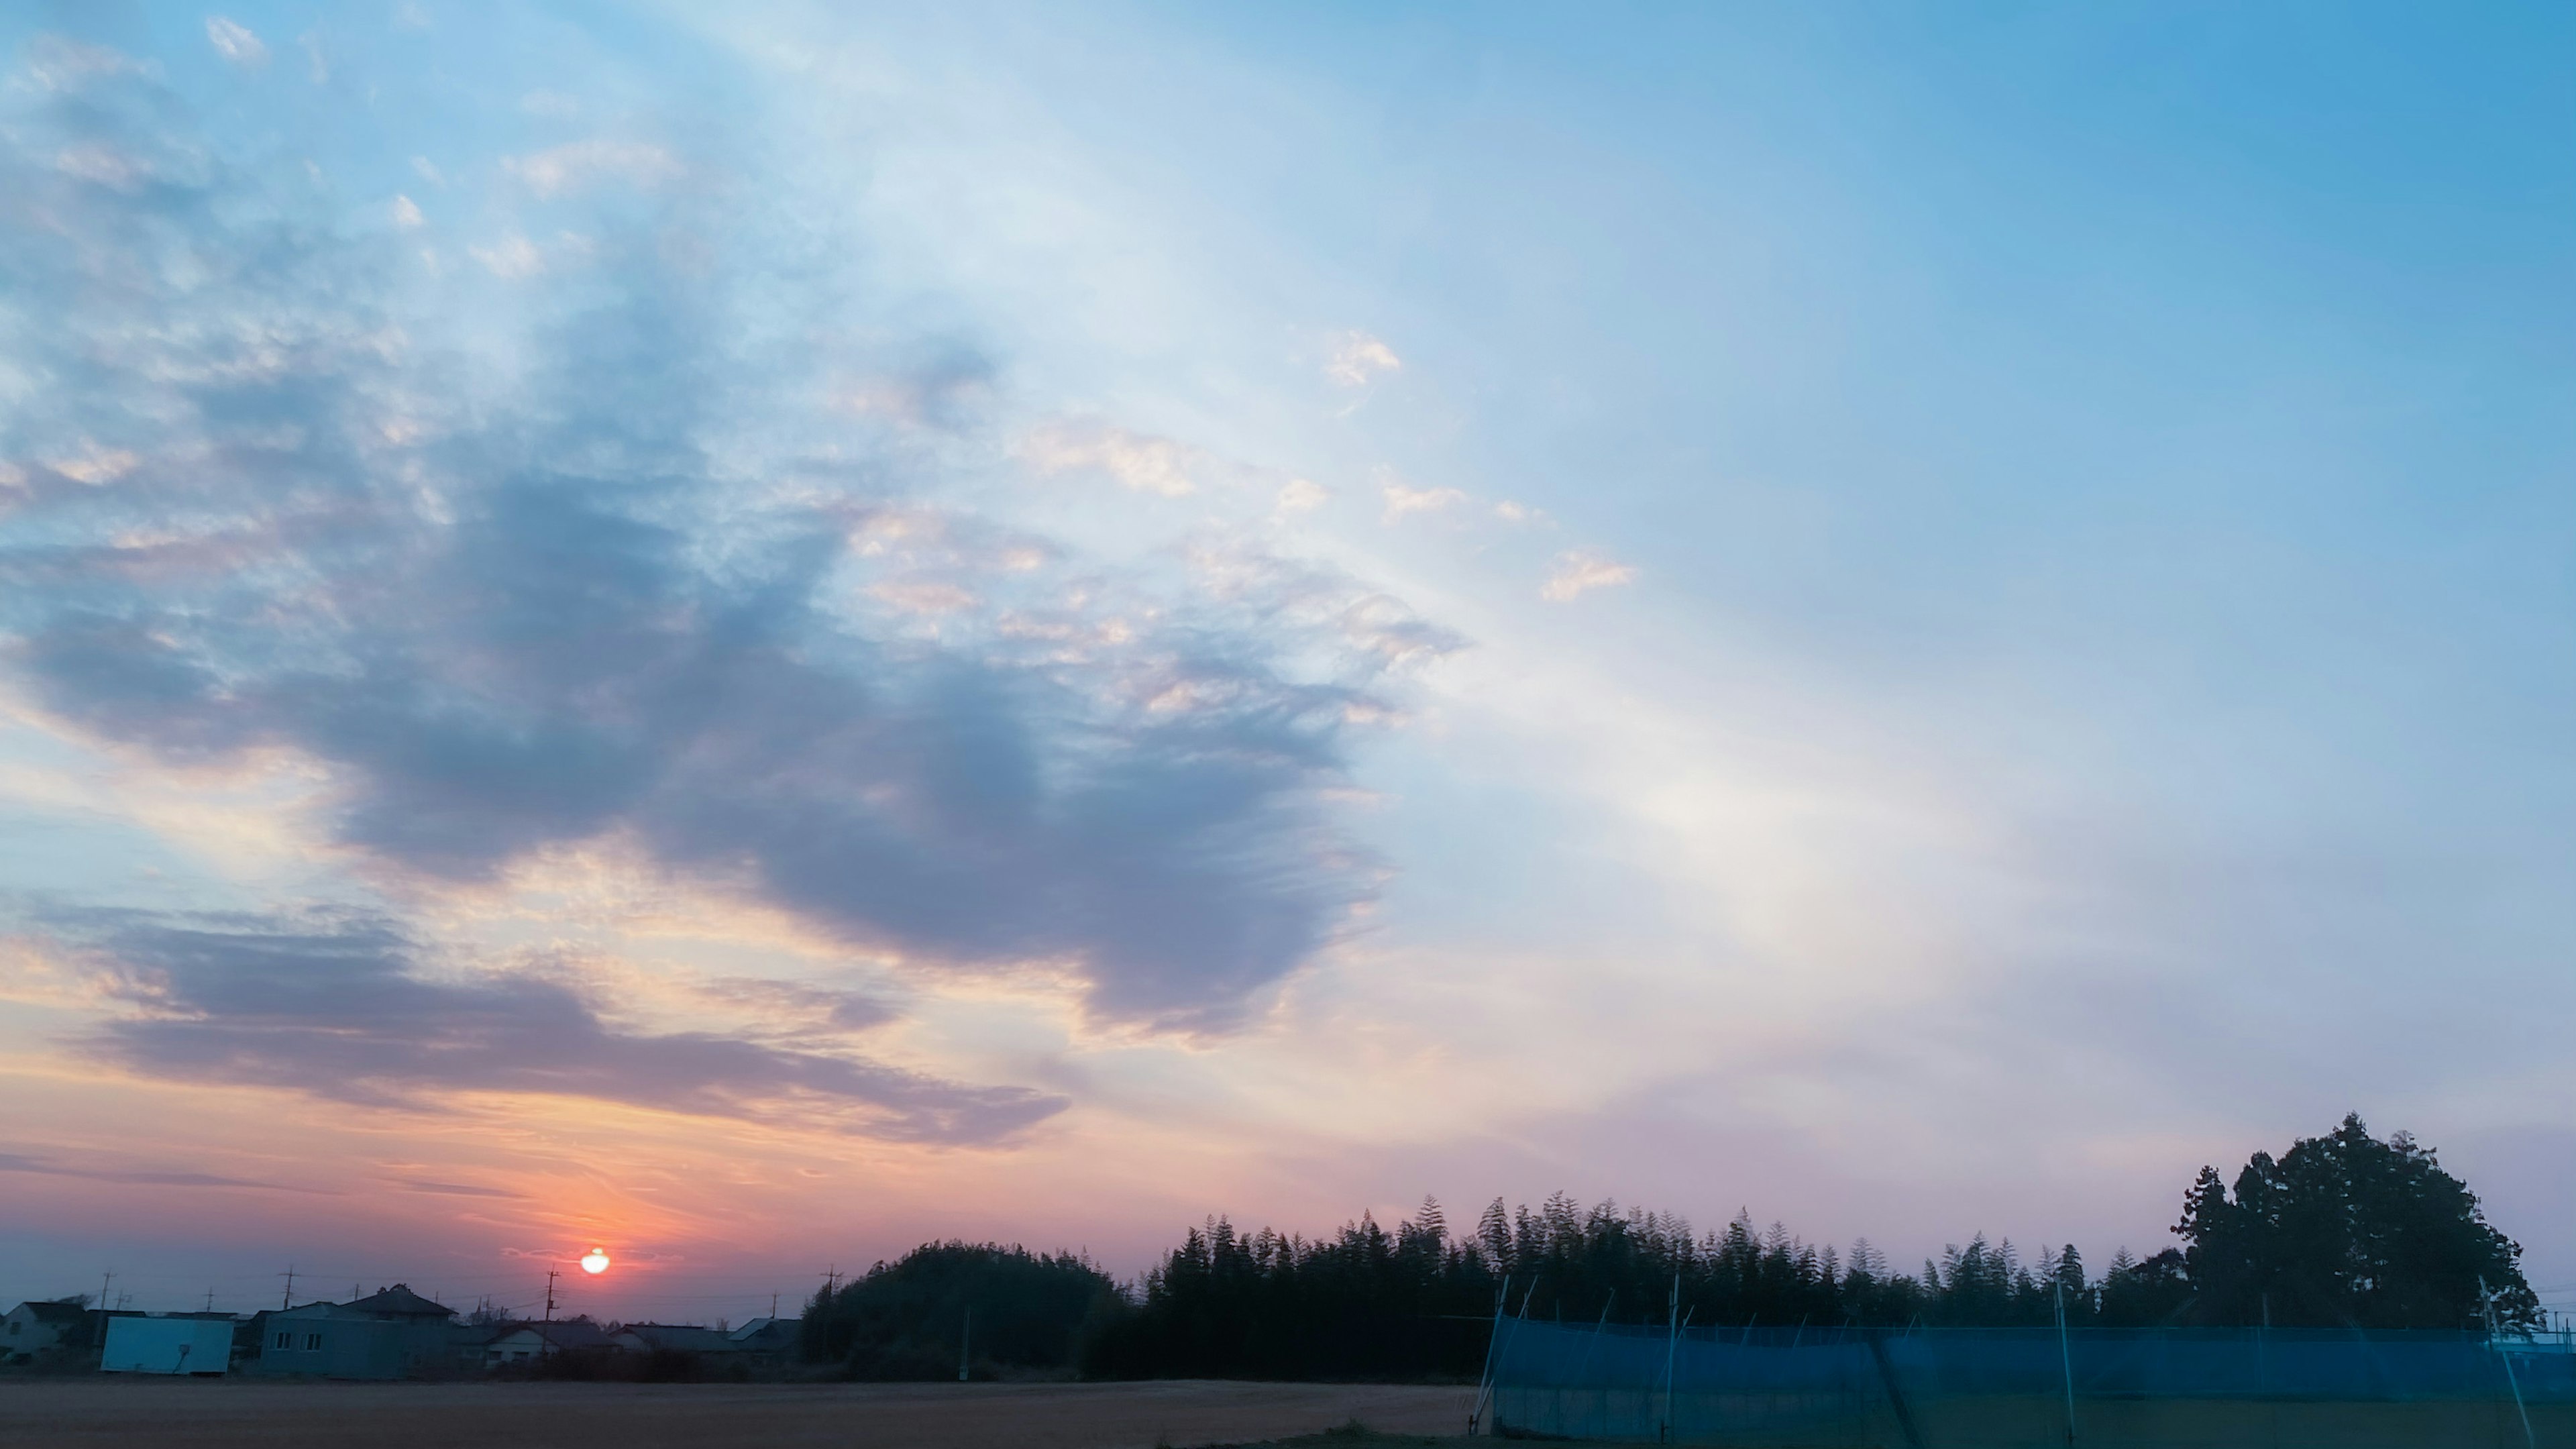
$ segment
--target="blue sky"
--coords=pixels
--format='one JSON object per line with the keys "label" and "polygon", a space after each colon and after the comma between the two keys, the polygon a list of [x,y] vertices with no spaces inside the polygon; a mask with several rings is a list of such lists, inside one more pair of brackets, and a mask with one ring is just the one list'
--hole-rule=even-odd
{"label": "blue sky", "polygon": [[462,8],[49,11],[9,25],[0,318],[0,862],[12,955],[0,985],[0,1073],[35,1112],[0,1147],[34,1225],[0,1250],[10,1276],[267,1274],[280,1202],[336,1193],[347,1274],[510,1284],[574,1239],[611,1238],[672,1307],[951,1231],[1093,1247],[1123,1271],[1209,1210],[1312,1230],[1362,1209],[1574,1190],[1922,1254],[1975,1232],[2152,1251],[2190,1174],[2360,1112],[2440,1146],[2551,1285],[2576,1279],[2554,1208],[2573,1187],[2567,1068],[2576,378],[2570,22],[2548,9],[1266,9]]}

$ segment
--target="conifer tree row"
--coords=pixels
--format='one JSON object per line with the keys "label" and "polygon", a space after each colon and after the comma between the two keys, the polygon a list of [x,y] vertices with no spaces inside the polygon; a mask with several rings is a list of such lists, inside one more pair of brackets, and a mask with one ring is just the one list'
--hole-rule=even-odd
{"label": "conifer tree row", "polygon": [[932,1244],[813,1299],[804,1318],[804,1352],[859,1377],[948,1377],[966,1365],[975,1375],[1079,1369],[1093,1377],[1474,1378],[1497,1312],[1569,1323],[1666,1324],[1678,1281],[1681,1309],[1697,1327],[2046,1327],[2062,1313],[2073,1327],[2252,1326],[2355,1328],[2516,1328],[2536,1322],[2539,1306],[2519,1267],[2520,1247],[2486,1223],[2476,1197],[2405,1133],[2380,1142],[2350,1116],[2332,1134],[2299,1141],[2279,1159],[2258,1152],[2232,1182],[2205,1168],[2185,1196],[2177,1246],[2138,1260],[2123,1249],[2097,1278],[2071,1244],[2028,1253],[1980,1234],[1905,1272],[1865,1239],[1839,1251],[1739,1214],[1719,1231],[1700,1232],[1679,1216],[1553,1195],[1535,1209],[1492,1201],[1469,1227],[1455,1227],[1434,1199],[1391,1230],[1369,1215],[1317,1239],[1209,1220],[1124,1291],[1087,1260],[990,1245]]}
{"label": "conifer tree row", "polygon": [[1664,1324],[1676,1279],[1683,1308],[1697,1326],[2050,1326],[2061,1310],[2074,1327],[2216,1326],[2427,1327],[2529,1326],[2539,1307],[2519,1268],[2519,1247],[2486,1223],[2474,1195],[2405,1133],[2379,1142],[2351,1115],[2330,1135],[2300,1141],[2279,1160],[2258,1152],[2232,1185],[2205,1168],[2187,1196],[2176,1247],[2137,1260],[2124,1249],[2094,1278],[2071,1243],[2024,1256],[2013,1243],[1977,1236],[1906,1273],[1864,1239],[1844,1253],[1739,1215],[1721,1230],[1699,1234],[1680,1216],[1553,1195],[1535,1210],[1494,1201],[1460,1234],[1433,1199],[1391,1232],[1369,1216],[1317,1240],[1210,1219],[1141,1280],[1130,1313],[1104,1323],[1085,1343],[1084,1370],[1097,1376],[1473,1377],[1497,1310],[1544,1320]]}

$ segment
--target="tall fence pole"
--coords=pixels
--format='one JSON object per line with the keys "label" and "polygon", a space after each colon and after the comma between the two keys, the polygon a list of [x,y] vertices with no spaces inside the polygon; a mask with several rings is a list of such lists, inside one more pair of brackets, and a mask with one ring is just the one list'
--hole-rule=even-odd
{"label": "tall fence pole", "polygon": [[1507,1274],[1497,1289],[1496,1307],[1492,1331],[1489,1337],[1488,1353],[1468,1421],[1467,1432],[1472,1438],[1478,1431],[1478,1424],[1484,1408],[1488,1387],[1491,1381],[1502,1331],[1504,1309],[1508,1299],[1509,1276]]}
{"label": "tall fence pole", "polygon": [[1680,1322],[1679,1292],[1680,1278],[1678,1272],[1674,1277],[1669,1306],[1668,1350],[1662,1421],[1659,1427],[1659,1442],[1671,1442],[1673,1431],[1672,1415],[1674,1371]]}
{"label": "tall fence pole", "polygon": [[2076,1445],[2075,1399],[2071,1363],[2071,1347],[2069,1341],[2062,1281],[2056,1289],[2056,1317],[2061,1346],[2061,1357],[2064,1380],[2067,1423],[2066,1442],[2070,1447]]}
{"label": "tall fence pole", "polygon": [[2500,1321],[2495,1311],[2493,1298],[2481,1275],[2478,1280],[2483,1310],[2489,1333],[2489,1344],[2500,1362],[2526,1435],[2526,1444],[2536,1449],[2536,1439],[2518,1383],[2511,1356],[2505,1352],[2500,1340]]}

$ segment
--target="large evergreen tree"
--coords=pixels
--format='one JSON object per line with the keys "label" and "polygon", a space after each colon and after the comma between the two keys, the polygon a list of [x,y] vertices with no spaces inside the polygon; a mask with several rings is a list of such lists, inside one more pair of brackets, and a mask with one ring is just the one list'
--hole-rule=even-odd
{"label": "large evergreen tree", "polygon": [[2238,1174],[2232,1193],[2214,1169],[2205,1167],[2188,1193],[2176,1232],[2182,1239],[2194,1321],[2209,1323],[2381,1327],[2479,1327],[2491,1311],[2502,1326],[2523,1327],[2538,1322],[2538,1301],[2519,1268],[2520,1246],[2486,1223],[2477,1198],[2406,1133],[2375,1140],[2358,1115],[2348,1115],[2334,1133],[2300,1140],[2280,1159],[2258,1151]]}

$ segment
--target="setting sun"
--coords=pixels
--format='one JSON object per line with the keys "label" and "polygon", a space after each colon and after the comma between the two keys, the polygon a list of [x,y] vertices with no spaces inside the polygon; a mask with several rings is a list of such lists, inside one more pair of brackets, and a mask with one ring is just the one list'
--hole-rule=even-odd
{"label": "setting sun", "polygon": [[612,1259],[604,1248],[595,1247],[579,1260],[580,1266],[585,1273],[593,1275],[604,1273],[611,1265]]}

